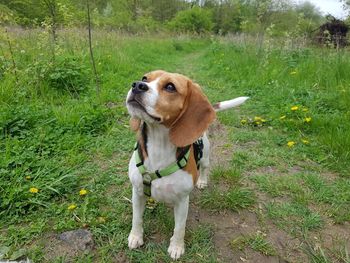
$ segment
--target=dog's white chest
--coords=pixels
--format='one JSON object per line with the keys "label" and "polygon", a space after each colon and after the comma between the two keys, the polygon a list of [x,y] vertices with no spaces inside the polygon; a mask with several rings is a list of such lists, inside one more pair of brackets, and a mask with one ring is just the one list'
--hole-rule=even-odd
{"label": "dog's white chest", "polygon": [[[151,190],[152,197],[156,200],[170,204],[173,204],[177,202],[182,198],[190,193],[193,189],[193,185],[192,176],[184,170],[179,170],[174,173],[152,181]],[[143,179],[141,174],[136,166],[135,158],[134,153],[130,161],[129,166],[129,175],[132,185],[136,188],[139,195],[143,195],[144,190]],[[149,161],[147,158],[144,163],[146,168],[150,167]]]}
{"label": "dog's white chest", "polygon": [[185,196],[189,195],[193,188],[193,181],[191,175],[185,171],[179,170],[171,175],[161,178],[157,179],[152,182],[152,187],[151,189],[152,197],[157,200],[170,204],[176,203]]}

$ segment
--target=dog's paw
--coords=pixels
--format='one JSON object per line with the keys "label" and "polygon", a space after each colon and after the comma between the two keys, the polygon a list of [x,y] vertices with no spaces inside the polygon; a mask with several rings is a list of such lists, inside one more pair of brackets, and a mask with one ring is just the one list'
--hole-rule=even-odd
{"label": "dog's paw", "polygon": [[180,256],[184,254],[185,250],[185,247],[183,242],[181,243],[175,242],[171,242],[169,248],[168,247],[168,252],[171,257],[174,260],[176,260],[181,257]]}
{"label": "dog's paw", "polygon": [[208,185],[208,184],[207,180],[202,180],[199,178],[196,185],[198,189],[203,189],[207,187]]}
{"label": "dog's paw", "polygon": [[136,234],[130,233],[128,239],[128,245],[130,249],[134,249],[139,247],[143,245],[144,244],[143,239],[143,238],[142,234]]}

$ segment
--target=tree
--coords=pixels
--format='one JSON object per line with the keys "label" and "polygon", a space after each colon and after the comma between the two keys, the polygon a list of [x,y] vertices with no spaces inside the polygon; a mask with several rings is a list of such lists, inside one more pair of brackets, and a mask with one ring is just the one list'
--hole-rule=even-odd
{"label": "tree", "polygon": [[307,1],[306,2],[300,3],[300,4],[296,6],[296,12],[303,15],[305,19],[308,19],[316,23],[321,23],[322,19],[322,15],[320,10],[313,4]]}
{"label": "tree", "polygon": [[150,5],[149,6],[151,10],[151,14],[154,19],[161,22],[170,21],[178,12],[187,8],[190,6],[189,3],[179,0],[167,1],[169,0],[152,0]]}
{"label": "tree", "polygon": [[15,23],[16,13],[5,5],[1,4],[0,5],[0,25],[4,25],[13,24]]}
{"label": "tree", "polygon": [[241,12],[241,2],[238,0],[226,0],[215,3],[211,2],[207,2],[204,6],[211,6],[211,10],[213,10],[213,17],[214,27],[213,29],[215,33],[225,34],[229,32],[237,32],[241,31],[241,24],[243,20]]}
{"label": "tree", "polygon": [[14,1],[10,0],[0,0],[0,4],[7,6],[10,9],[16,14],[17,18],[17,22],[22,25],[32,25],[36,23],[41,23],[45,18],[46,14],[46,10],[43,6],[43,4],[41,1],[29,0],[18,0]]}
{"label": "tree", "polygon": [[51,32],[53,40],[53,43],[56,44],[57,40],[57,33],[56,33],[58,21],[58,8],[56,0],[42,0],[47,9],[49,13],[50,21],[49,21],[51,28]]}
{"label": "tree", "polygon": [[350,0],[341,0],[339,1],[343,3],[344,9],[348,10],[350,13]]}

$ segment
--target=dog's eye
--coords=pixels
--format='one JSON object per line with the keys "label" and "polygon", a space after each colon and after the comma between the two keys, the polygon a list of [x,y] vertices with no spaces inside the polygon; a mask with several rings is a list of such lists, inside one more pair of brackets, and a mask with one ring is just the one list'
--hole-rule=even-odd
{"label": "dog's eye", "polygon": [[145,76],[143,76],[142,79],[143,82],[147,82],[147,77]]}
{"label": "dog's eye", "polygon": [[170,83],[166,84],[164,88],[167,92],[172,92],[170,93],[176,92],[176,89],[174,84],[173,83]]}

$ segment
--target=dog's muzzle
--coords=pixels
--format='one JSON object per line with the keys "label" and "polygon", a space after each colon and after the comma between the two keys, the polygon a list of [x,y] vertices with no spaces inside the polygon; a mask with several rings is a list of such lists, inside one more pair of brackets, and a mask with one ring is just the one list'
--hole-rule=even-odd
{"label": "dog's muzzle", "polygon": [[148,86],[145,82],[139,81],[135,82],[133,82],[132,85],[132,93],[134,94],[138,94],[148,91],[149,87]]}

